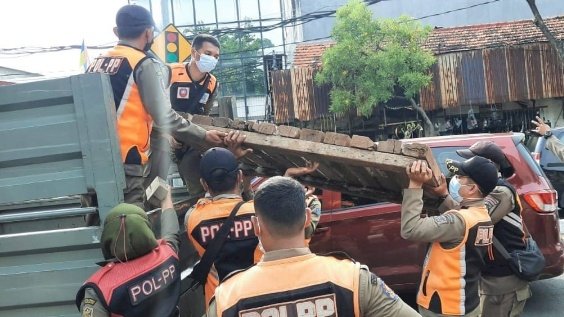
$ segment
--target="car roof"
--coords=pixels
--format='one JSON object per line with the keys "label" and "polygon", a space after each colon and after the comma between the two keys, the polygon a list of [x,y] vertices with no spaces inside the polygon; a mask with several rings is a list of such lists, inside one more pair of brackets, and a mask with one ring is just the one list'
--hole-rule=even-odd
{"label": "car roof", "polygon": [[420,138],[406,139],[398,140],[404,143],[419,143],[431,145],[462,145],[475,142],[481,140],[490,140],[494,142],[516,137],[523,139],[525,135],[523,133],[513,132],[506,133],[482,133],[476,134],[454,135],[443,136],[427,137]]}

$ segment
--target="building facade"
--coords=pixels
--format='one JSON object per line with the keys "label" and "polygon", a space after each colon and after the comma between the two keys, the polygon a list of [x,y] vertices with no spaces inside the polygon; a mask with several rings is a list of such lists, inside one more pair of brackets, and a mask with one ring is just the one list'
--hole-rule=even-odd
{"label": "building facade", "polygon": [[[450,27],[529,19],[533,17],[530,8],[525,0],[500,0],[496,1],[474,0],[395,0],[391,1],[381,1],[369,6],[376,17],[397,17],[401,15],[406,15],[421,19],[421,23],[439,27]],[[334,16],[316,20],[303,25],[303,40],[310,41],[328,38],[335,21]],[[347,3],[348,0],[298,0],[299,15],[309,14],[325,10],[335,10]],[[535,0],[540,12],[543,17],[551,17],[564,15],[564,7],[561,0]]]}

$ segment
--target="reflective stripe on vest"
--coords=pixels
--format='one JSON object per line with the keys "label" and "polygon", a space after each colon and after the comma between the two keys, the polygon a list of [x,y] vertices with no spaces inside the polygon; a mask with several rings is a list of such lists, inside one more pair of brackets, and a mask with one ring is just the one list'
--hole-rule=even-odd
{"label": "reflective stripe on vest", "polygon": [[[252,201],[242,205],[234,219],[232,228],[208,276],[205,288],[206,304],[211,299],[220,280],[234,271],[244,269],[258,262],[263,255],[258,246],[258,239],[254,233],[251,217],[255,214]],[[241,201],[240,199],[223,199],[213,200],[204,198],[200,200],[190,214],[186,224],[186,228],[189,239],[194,246],[201,257],[205,251],[207,245],[211,242],[222,223],[226,220],[237,203]]]}
{"label": "reflective stripe on vest", "polygon": [[[187,70],[188,64],[180,63],[175,63],[173,64],[169,64],[171,74],[170,97],[172,108],[176,111],[194,114],[203,114],[204,106],[215,91],[217,87],[217,81],[214,75],[208,73],[199,83],[193,82],[188,74]],[[199,93],[208,76],[209,76],[209,81],[204,93]]]}
{"label": "reflective stripe on vest", "polygon": [[176,307],[180,294],[180,269],[177,253],[163,240],[159,240],[159,246],[149,253],[133,260],[121,263],[110,263],[100,269],[86,281],[77,294],[76,303],[79,308],[84,297],[85,289],[90,288],[94,289],[104,307],[114,316],[170,316],[176,311]]}
{"label": "reflective stripe on vest", "polygon": [[245,271],[235,274],[221,283],[216,292],[216,298],[217,316],[226,317],[287,316],[360,316],[359,309],[359,278],[360,264],[345,260],[311,254],[265,262],[261,262]]}
{"label": "reflective stripe on vest", "polygon": [[484,259],[488,246],[492,244],[493,238],[493,227],[486,208],[485,207],[472,207],[458,211],[450,211],[456,213],[464,218],[466,231],[463,240],[454,248],[446,249],[438,242],[432,243],[425,260],[422,275],[421,283],[417,299],[419,305],[437,314],[458,315],[463,315],[474,310],[479,304],[478,284],[481,270],[484,266]]}
{"label": "reflective stripe on vest", "polygon": [[[122,162],[132,164],[144,164],[148,162],[149,139],[152,127],[152,119],[143,106],[138,88],[134,78],[134,71],[136,67],[140,62],[148,57],[144,52],[128,46],[122,45],[117,45],[105,54],[95,59],[88,69],[87,73],[104,73],[109,74],[113,92],[117,115],[117,131],[120,143]],[[139,155],[128,156],[128,154],[133,148]]]}

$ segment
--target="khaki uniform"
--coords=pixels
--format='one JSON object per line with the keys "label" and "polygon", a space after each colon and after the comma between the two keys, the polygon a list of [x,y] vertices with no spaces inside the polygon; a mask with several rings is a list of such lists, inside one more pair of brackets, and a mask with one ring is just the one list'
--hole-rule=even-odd
{"label": "khaki uniform", "polygon": [[469,200],[463,202],[460,210],[450,210],[439,216],[421,218],[421,213],[423,206],[423,189],[405,189],[402,203],[401,234],[403,238],[414,241],[431,243],[423,266],[422,279],[417,299],[421,315],[426,316],[480,316],[478,287],[479,275],[484,263],[483,259],[492,240],[493,226],[487,212],[483,199]]}
{"label": "khaki uniform", "polygon": [[[526,301],[531,295],[530,287],[528,282],[520,279],[516,275],[500,276],[486,276],[482,275],[480,283],[480,293],[483,316],[519,316],[522,314]],[[510,213],[514,209],[515,205],[513,194],[510,189],[504,186],[498,186],[485,198],[485,203],[491,218],[492,223],[496,224]],[[441,212],[448,209],[458,208],[458,203],[448,196],[439,208]]]}
{"label": "khaki uniform", "polygon": [[313,235],[315,231],[319,221],[321,214],[321,203],[317,196],[313,195],[311,196],[306,198],[306,204],[309,209],[310,207],[311,213],[311,223],[309,227],[305,229],[305,238],[309,241]]}
{"label": "khaki uniform", "polygon": [[564,161],[564,144],[558,140],[555,136],[551,136],[547,141],[546,144],[546,148],[548,149],[556,156],[562,161]]}
{"label": "khaki uniform", "polygon": [[[299,287],[298,284],[306,282],[300,276],[314,275],[306,270],[296,270],[292,268],[299,266],[309,266],[309,263],[320,262],[335,263],[343,274],[337,274],[338,278],[345,279],[345,272],[353,272],[356,266],[358,277],[353,277],[354,282],[340,281],[338,285],[344,288],[352,287],[353,297],[358,301],[347,307],[357,312],[346,316],[377,316],[384,317],[389,316],[402,317],[421,316],[401,300],[383,281],[365,267],[346,260],[339,260],[332,258],[320,257],[312,254],[309,248],[297,248],[295,249],[280,250],[266,253],[261,261],[256,266],[227,278],[216,290],[216,296],[211,302],[207,315],[209,317],[222,316],[218,309],[233,302],[237,302],[240,298],[230,297],[231,291],[234,287],[244,292],[248,290],[256,295],[261,296],[259,288],[272,288],[272,283],[266,283],[262,285],[244,285],[245,278],[261,278],[261,273],[267,274],[272,271],[277,271],[281,270],[286,272],[280,282],[281,288],[283,283],[288,288]],[[277,290],[267,291],[264,295],[269,296]],[[269,275],[264,277],[265,281],[274,277]],[[276,302],[275,296],[271,301]],[[329,264],[329,271],[333,267]],[[216,302],[216,297],[220,302]]]}

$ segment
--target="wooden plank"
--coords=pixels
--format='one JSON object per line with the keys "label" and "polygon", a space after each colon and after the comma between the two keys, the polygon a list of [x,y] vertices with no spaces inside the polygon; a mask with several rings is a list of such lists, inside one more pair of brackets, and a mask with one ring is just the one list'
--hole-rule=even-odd
{"label": "wooden plank", "polygon": [[350,147],[358,148],[360,149],[371,150],[375,149],[375,143],[370,138],[363,136],[353,135],[353,136],[350,143]]}
{"label": "wooden plank", "polygon": [[300,138],[300,132],[301,132],[299,128],[291,126],[280,125],[279,127],[278,125],[278,131],[280,136],[287,137],[295,139]]}
{"label": "wooden plank", "polygon": [[319,143],[323,142],[324,136],[325,138],[325,133],[321,131],[309,129],[301,129],[300,136],[300,140],[305,140]]}
{"label": "wooden plank", "polygon": [[377,151],[385,153],[388,153],[401,154],[402,142],[392,139],[388,139],[390,140],[382,141],[378,142],[377,147]]}

